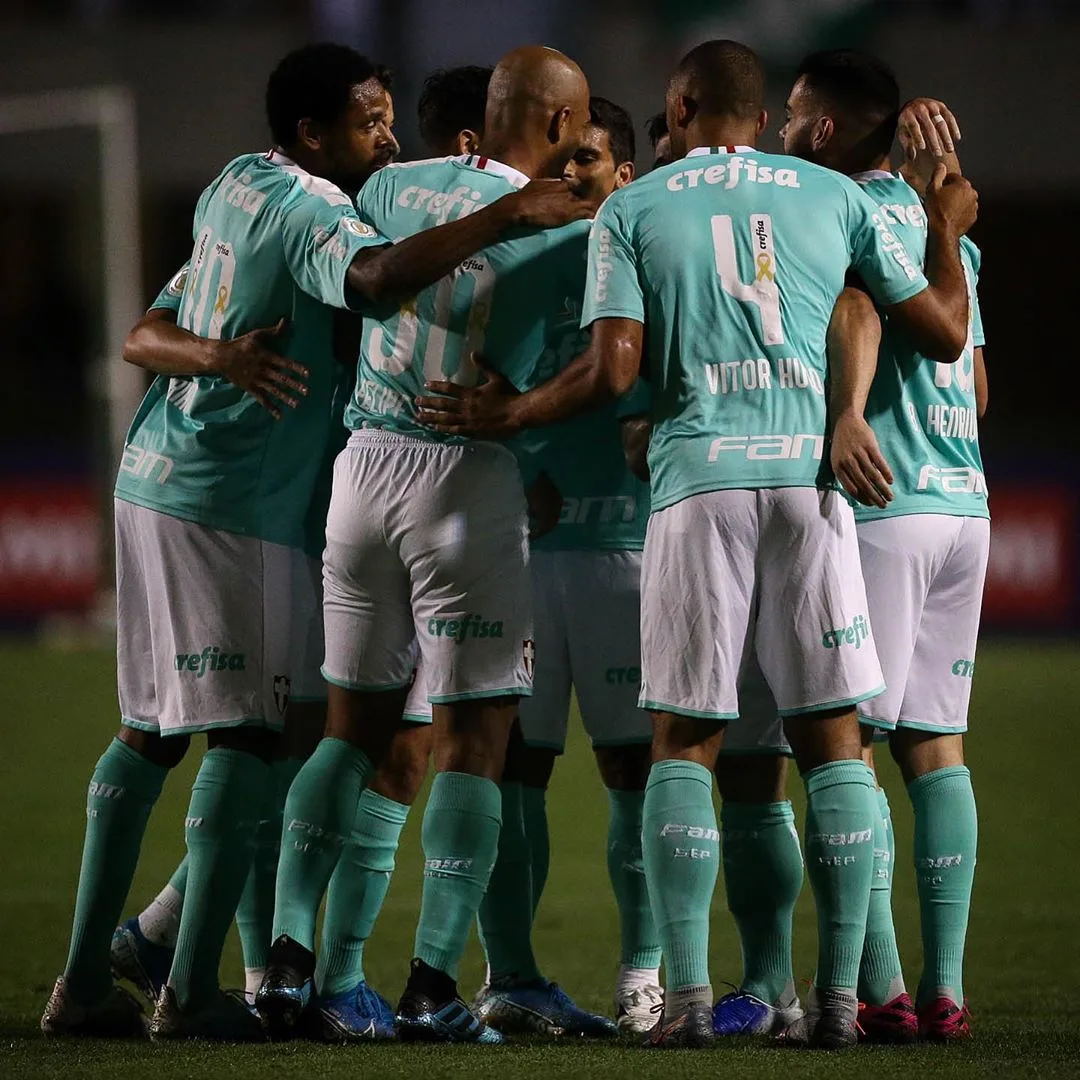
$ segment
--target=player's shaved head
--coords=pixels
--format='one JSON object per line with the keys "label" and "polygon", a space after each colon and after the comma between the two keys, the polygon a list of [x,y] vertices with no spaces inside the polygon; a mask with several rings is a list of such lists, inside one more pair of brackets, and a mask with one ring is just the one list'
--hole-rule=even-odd
{"label": "player's shaved head", "polygon": [[579,66],[563,53],[547,47],[532,45],[517,48],[502,58],[494,70],[489,84],[485,120],[485,151],[500,161],[512,157],[530,161],[532,176],[559,176],[589,116],[589,89],[587,79]]}
{"label": "player's shaved head", "polygon": [[705,42],[697,46],[683,57],[670,80],[669,91],[693,101],[701,114],[747,121],[755,120],[763,109],[765,88],[765,73],[759,58],[750,48],[735,41],[719,39]]}

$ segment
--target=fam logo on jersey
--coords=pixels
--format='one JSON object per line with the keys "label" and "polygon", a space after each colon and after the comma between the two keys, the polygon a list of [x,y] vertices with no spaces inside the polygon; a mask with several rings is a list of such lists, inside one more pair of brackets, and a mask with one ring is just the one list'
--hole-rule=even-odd
{"label": "fam logo on jersey", "polygon": [[377,235],[376,230],[370,226],[356,218],[348,217],[344,217],[341,221],[342,228],[356,236],[363,238],[372,238]]}
{"label": "fam logo on jersey", "polygon": [[287,676],[281,675],[276,675],[273,680],[272,687],[276,706],[280,714],[284,715],[290,700],[291,681]]}
{"label": "fam logo on jersey", "polygon": [[844,645],[854,645],[856,649],[861,648],[862,642],[870,637],[869,623],[866,617],[860,614],[853,619],[850,625],[826,631],[822,638],[822,643],[825,648],[838,648]]}
{"label": "fam logo on jersey", "polygon": [[184,266],[171,280],[166,288],[167,294],[178,297],[183,294],[189,275],[189,266]]}
{"label": "fam logo on jersey", "polygon": [[226,652],[216,646],[207,646],[197,653],[175,655],[175,670],[195,673],[197,678],[201,678],[209,671],[246,671],[246,653]]}
{"label": "fam logo on jersey", "polygon": [[535,666],[535,639],[523,639],[522,648],[523,661],[526,673],[530,680],[533,678]]}
{"label": "fam logo on jersey", "polygon": [[447,638],[461,644],[467,637],[478,638],[502,638],[504,633],[502,620],[487,620],[479,615],[467,614],[460,619],[446,619],[430,618],[427,625],[428,633],[435,637]]}

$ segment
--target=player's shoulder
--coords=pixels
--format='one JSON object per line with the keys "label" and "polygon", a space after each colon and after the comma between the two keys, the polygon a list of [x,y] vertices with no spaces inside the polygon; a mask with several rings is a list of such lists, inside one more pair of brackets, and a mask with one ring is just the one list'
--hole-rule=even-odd
{"label": "player's shoulder", "polygon": [[920,202],[918,193],[900,174],[882,170],[874,170],[855,174],[849,178],[856,186],[876,201],[886,201],[907,204]]}

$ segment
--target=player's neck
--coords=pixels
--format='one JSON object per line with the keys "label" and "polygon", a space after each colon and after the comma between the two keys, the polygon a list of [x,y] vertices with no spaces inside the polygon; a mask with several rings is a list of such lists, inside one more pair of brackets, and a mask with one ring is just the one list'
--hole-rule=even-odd
{"label": "player's neck", "polygon": [[865,159],[858,161],[850,161],[828,166],[849,176],[866,173],[885,172],[893,173],[893,166],[890,153],[886,153],[869,160]]}
{"label": "player's neck", "polygon": [[506,136],[495,135],[489,138],[482,139],[478,151],[479,155],[496,161],[515,169],[531,179],[544,175],[544,163],[541,155],[519,140]]}
{"label": "player's neck", "polygon": [[756,124],[735,121],[728,117],[698,117],[688,125],[686,132],[687,144],[687,151],[700,147],[721,146],[741,146],[755,148],[758,133]]}

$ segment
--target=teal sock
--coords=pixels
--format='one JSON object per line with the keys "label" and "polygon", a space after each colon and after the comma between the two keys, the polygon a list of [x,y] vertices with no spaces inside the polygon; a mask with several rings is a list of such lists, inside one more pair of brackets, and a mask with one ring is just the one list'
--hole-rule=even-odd
{"label": "teal sock", "polygon": [[789,1003],[795,994],[792,960],[792,925],[794,909],[803,883],[802,853],[790,801],[757,804],[724,801],[721,812],[721,831],[725,887],[728,906],[737,926],[743,959],[743,975],[739,988],[770,1004]]}
{"label": "teal sock", "polygon": [[65,968],[66,982],[77,999],[90,1003],[101,1000],[111,988],[110,951],[112,935],[122,913],[124,903],[130,889],[148,817],[159,795],[168,770],[151,762],[115,737],[95,766],[87,793],[87,822],[69,953]]}
{"label": "teal sock", "polygon": [[549,871],[550,857],[550,845],[546,804],[546,789],[529,786],[522,786],[522,809],[525,833],[527,838],[531,864],[531,882],[533,913],[534,917],[544,890]]}
{"label": "teal sock", "polygon": [[464,773],[442,772],[435,775],[423,820],[422,836],[425,864],[421,911],[416,933],[414,955],[428,965],[456,979],[458,963],[466,945],[471,924],[477,914],[497,856],[501,810],[500,788],[494,781]]}
{"label": "teal sock", "polygon": [[499,832],[497,857],[479,911],[479,927],[492,981],[500,980],[517,983],[541,979],[531,942],[531,933],[534,909],[531,875],[531,855],[523,817],[522,784],[515,782],[504,782],[499,785],[501,796],[501,827]]}
{"label": "teal sock", "polygon": [[882,1006],[905,992],[904,984],[891,907],[893,854],[895,850],[889,804],[885,791],[879,788],[875,792],[876,810],[873,828],[873,877],[865,936],[859,974],[858,993],[861,1002]]}
{"label": "teal sock", "polygon": [[249,752],[220,747],[207,750],[194,782],[185,827],[189,861],[188,879],[175,955],[168,980],[182,1008],[197,1008],[211,999],[218,990],[218,972],[225,938],[236,911],[251,866],[260,811],[270,771],[268,764]]}
{"label": "teal sock", "polygon": [[399,841],[410,807],[366,789],[360,797],[351,834],[329,883],[320,950],[320,968],[317,979],[321,994],[332,995],[349,990],[364,980],[363,953],[365,943],[370,936],[388,891]]}
{"label": "teal sock", "polygon": [[354,823],[361,794],[373,772],[372,763],[362,751],[346,741],[324,737],[292,783],[284,809],[282,838],[276,889],[273,940],[285,934],[311,952],[315,952],[315,934],[318,911],[328,884]]}
{"label": "teal sock", "polygon": [[661,960],[660,943],[650,903],[642,851],[642,818],[645,792],[608,789],[609,819],[607,854],[608,871],[619,914],[621,945],[621,963],[626,967],[636,969],[657,969]]}
{"label": "teal sock", "polygon": [[917,992],[918,1003],[924,1004],[940,996],[947,996],[957,1004],[963,1003],[963,957],[976,861],[977,837],[977,813],[969,770],[963,766],[952,766],[929,772],[907,786],[914,812],[914,851],[923,940],[924,968]]}
{"label": "teal sock", "polygon": [[823,989],[856,991],[873,873],[873,821],[875,814],[872,772],[859,760],[841,760],[816,767],[803,775],[807,793],[806,851],[807,872],[814,894],[818,926],[818,967],[814,984]]}
{"label": "teal sock", "polygon": [[643,857],[650,898],[665,963],[665,985],[669,993],[683,991],[678,1000],[683,1007],[697,1000],[712,1002],[708,967],[709,911],[720,862],[719,839],[712,797],[712,772],[699,764],[669,759],[652,765],[645,793],[643,809]]}
{"label": "teal sock", "polygon": [[281,840],[284,806],[290,786],[302,764],[298,759],[288,758],[271,763],[264,794],[264,801],[260,812],[251,867],[236,913],[236,923],[242,947],[244,967],[250,973],[265,969],[272,940],[275,888]]}

